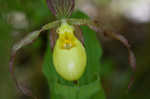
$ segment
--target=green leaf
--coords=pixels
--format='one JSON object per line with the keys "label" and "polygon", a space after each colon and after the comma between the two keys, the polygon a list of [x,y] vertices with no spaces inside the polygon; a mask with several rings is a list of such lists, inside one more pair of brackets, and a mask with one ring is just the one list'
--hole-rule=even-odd
{"label": "green leaf", "polygon": [[[81,26],[85,42],[85,46],[87,54],[87,67],[85,72],[83,76],[78,80],[78,84],[76,84],[72,82],[67,81],[60,77],[55,70],[55,69],[52,62],[52,53],[49,45],[48,47],[45,56],[45,58],[43,66],[43,72],[46,77],[48,81],[48,85],[50,89],[50,95],[51,99],[105,99],[105,95],[100,81],[100,59],[102,55],[102,49],[96,35],[96,32],[95,32],[87,27],[88,26]],[[75,18],[88,18],[87,16],[82,13],[78,11],[79,12],[73,13],[72,17]]]}

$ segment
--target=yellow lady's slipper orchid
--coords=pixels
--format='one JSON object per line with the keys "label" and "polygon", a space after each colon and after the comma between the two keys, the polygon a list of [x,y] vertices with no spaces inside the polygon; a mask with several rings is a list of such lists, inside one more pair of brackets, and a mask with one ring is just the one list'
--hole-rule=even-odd
{"label": "yellow lady's slipper orchid", "polygon": [[78,80],[83,74],[85,70],[87,59],[86,53],[85,49],[80,41],[76,38],[74,34],[74,30],[73,26],[70,25],[65,22],[61,24],[61,25],[57,30],[57,32],[59,36],[56,42],[56,44],[54,48],[53,55],[53,63],[58,74],[66,80],[72,81],[74,80]]}

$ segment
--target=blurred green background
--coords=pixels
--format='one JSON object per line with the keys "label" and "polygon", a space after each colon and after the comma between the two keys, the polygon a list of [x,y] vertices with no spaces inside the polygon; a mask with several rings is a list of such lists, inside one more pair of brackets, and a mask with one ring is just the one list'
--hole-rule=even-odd
{"label": "blurred green background", "polygon": [[[128,54],[126,49],[122,44],[117,41],[107,38],[100,34],[98,38],[102,45],[103,49],[103,56],[101,60],[98,60],[102,63],[101,70],[101,74],[102,84],[106,94],[107,99],[120,99],[124,98],[129,99],[149,99],[150,97],[150,52],[149,54],[150,48],[150,0],[76,0],[76,10],[78,9],[82,11],[88,15],[93,19],[105,22],[104,26],[113,31],[120,33],[126,37],[129,41],[136,56],[137,60],[137,65],[136,72],[132,74],[132,70],[128,64]],[[47,7],[46,0],[0,0],[0,99],[25,99],[30,98],[18,93],[16,89],[15,85],[11,78],[9,70],[9,60],[11,48],[14,43],[18,41],[30,32],[38,29],[45,24],[54,20],[56,20]],[[15,72],[19,81],[26,82],[30,86],[32,90],[40,99],[44,99],[45,95],[48,93],[47,82],[43,75],[41,70],[43,62],[43,57],[46,49],[47,41],[47,34],[42,34],[40,38],[32,45],[26,47],[18,53],[15,64],[16,66]],[[131,76],[135,76],[135,81],[129,91],[127,91],[127,85]]]}

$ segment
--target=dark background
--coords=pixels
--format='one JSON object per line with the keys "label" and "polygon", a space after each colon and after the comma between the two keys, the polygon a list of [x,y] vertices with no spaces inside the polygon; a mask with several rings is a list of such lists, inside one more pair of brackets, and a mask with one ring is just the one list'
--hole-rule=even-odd
{"label": "dark background", "polygon": [[[98,38],[99,38],[103,48],[103,58],[99,61],[104,65],[102,68],[102,82],[106,95],[108,99],[121,99],[122,94],[127,93],[129,94],[127,99],[149,99],[150,97],[150,62],[150,52],[149,54],[150,46],[150,0],[88,0],[76,0],[76,8],[75,10],[79,9],[90,16],[93,19],[103,21],[108,29],[121,34],[125,36],[129,41],[136,56],[137,60],[137,65],[136,72],[132,73],[132,71],[128,63],[128,54],[126,49],[122,44],[117,41],[107,38],[100,34]],[[16,89],[15,85],[11,78],[9,70],[9,60],[11,48],[14,43],[18,41],[30,32],[38,29],[45,24],[55,19],[47,7],[46,0],[0,0],[0,99],[26,99],[26,97],[18,93]],[[47,91],[47,86],[46,81],[41,71],[41,67],[43,62],[43,58],[46,46],[47,36],[48,35],[44,34],[31,46],[26,47],[18,53],[15,64],[16,66],[15,72],[19,81],[25,82],[31,86],[32,91],[40,97],[43,98]],[[130,76],[135,76],[135,81],[129,91],[127,92],[126,88]]]}

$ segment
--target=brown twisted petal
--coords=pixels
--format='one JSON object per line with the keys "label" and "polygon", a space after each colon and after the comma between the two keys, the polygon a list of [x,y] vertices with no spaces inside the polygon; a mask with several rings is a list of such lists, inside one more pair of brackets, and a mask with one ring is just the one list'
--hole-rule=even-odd
{"label": "brown twisted petal", "polygon": [[74,8],[75,4],[75,0],[46,0],[47,2],[48,7],[51,11],[56,17],[64,17],[62,16],[66,17],[70,16]]}
{"label": "brown twisted petal", "polygon": [[50,47],[52,52],[53,51],[56,41],[58,37],[57,32],[56,34],[56,29],[51,29],[49,37],[50,43]]}
{"label": "brown twisted petal", "polygon": [[13,64],[14,64],[16,53],[15,51],[14,53],[12,53],[9,65],[10,65],[9,69],[12,77],[15,82],[16,86],[19,91],[23,92],[24,95],[33,97],[33,99],[37,99],[37,97],[33,95],[33,94],[30,89],[29,89],[21,83],[17,81],[19,80],[16,79],[16,77],[14,73],[14,69],[15,69]]}
{"label": "brown twisted petal", "polygon": [[[119,40],[128,50],[129,56],[128,57],[128,61],[133,71],[135,71],[136,67],[136,59],[134,54],[130,48],[130,46],[127,39],[120,34],[110,32],[106,32],[105,31],[106,35],[113,37],[115,39]],[[131,77],[131,79],[128,85],[128,89],[131,87],[134,81],[134,77]]]}
{"label": "brown twisted petal", "polygon": [[125,37],[118,33],[113,33],[115,32],[107,31],[104,27],[103,29],[103,24],[98,23],[100,22],[95,21],[92,23],[93,24],[88,26],[97,32],[105,34],[104,35],[109,37],[120,41],[128,50],[129,55],[128,58],[129,63],[133,71],[135,71],[136,67],[136,60],[135,56],[130,47],[130,44],[129,44],[127,39]]}
{"label": "brown twisted petal", "polygon": [[37,99],[36,96],[34,96],[30,90],[21,83],[19,82],[18,81],[16,78],[14,71],[15,67],[14,68],[14,63],[16,55],[19,50],[26,45],[32,44],[34,41],[35,40],[36,40],[38,36],[39,36],[42,31],[43,30],[38,30],[40,31],[35,31],[26,36],[26,37],[19,42],[13,46],[12,50],[12,54],[11,54],[9,66],[10,72],[12,77],[15,82],[16,86],[17,87],[19,91],[23,92],[24,95],[30,96],[34,98],[35,99]]}
{"label": "brown twisted petal", "polygon": [[80,27],[79,26],[75,26],[75,36],[82,42],[83,46],[85,42],[84,43],[84,39],[82,31]]}
{"label": "brown twisted petal", "polygon": [[[130,44],[129,44],[127,39],[123,36],[120,34],[109,31],[105,30],[107,29],[102,28],[102,25],[96,22],[93,22],[92,25],[90,25],[88,26],[97,32],[104,33],[104,35],[105,35],[112,38],[120,41],[128,50],[128,55],[129,53],[128,60],[128,61],[133,71],[134,72],[136,68],[136,60],[135,56],[130,47]],[[134,77],[131,77],[131,81],[129,82],[128,87],[129,89],[131,87],[134,81]]]}
{"label": "brown twisted petal", "polygon": [[119,40],[123,45],[124,43],[124,45],[128,50],[129,55],[128,60],[131,67],[134,72],[136,68],[136,59],[134,54],[131,49],[127,39],[120,34],[115,33],[111,32],[107,33],[109,32],[105,32],[106,34],[107,35],[113,37],[113,38]]}

